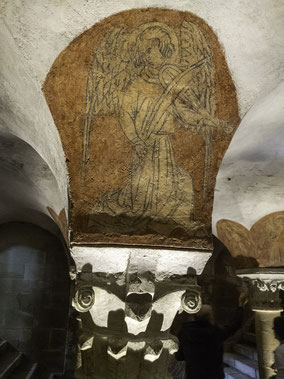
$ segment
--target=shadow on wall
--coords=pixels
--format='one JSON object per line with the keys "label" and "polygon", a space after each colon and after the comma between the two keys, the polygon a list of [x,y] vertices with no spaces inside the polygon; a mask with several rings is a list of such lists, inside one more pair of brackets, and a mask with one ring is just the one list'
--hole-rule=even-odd
{"label": "shadow on wall", "polygon": [[15,348],[25,353],[33,360],[41,363],[55,371],[61,371],[64,366],[70,294],[70,279],[68,273],[68,264],[62,244],[55,236],[34,225],[25,223],[10,223],[0,225],[0,338],[8,340]]}
{"label": "shadow on wall", "polygon": [[228,250],[221,241],[214,237],[214,258],[212,262],[214,274],[214,279],[211,283],[210,290],[212,299],[211,302],[213,308],[215,321],[219,326],[231,325],[234,321],[236,316],[235,313],[238,306],[238,301],[239,295],[242,290],[241,280],[237,277],[235,272],[236,268],[236,261],[230,254]]}
{"label": "shadow on wall", "polygon": [[213,235],[213,243],[214,247],[213,254],[207,263],[201,275],[198,279],[198,283],[202,288],[202,295],[203,303],[211,304],[213,308],[215,321],[220,326],[230,325],[234,321],[236,308],[238,307],[238,301],[239,295],[242,290],[241,280],[236,275],[235,271],[238,267],[238,262],[230,254],[228,250],[222,242]]}
{"label": "shadow on wall", "polygon": [[[203,304],[209,304],[212,306],[214,314],[214,320],[216,324],[222,327],[232,324],[235,320],[238,304],[239,294],[243,291],[241,281],[236,275],[235,271],[237,262],[230,254],[228,250],[219,239],[213,236],[213,241],[214,247],[213,254],[207,263],[202,273],[198,278],[198,283],[202,291],[202,300]],[[170,332],[177,336],[183,323],[187,321],[191,317],[184,312],[177,314],[174,321]]]}

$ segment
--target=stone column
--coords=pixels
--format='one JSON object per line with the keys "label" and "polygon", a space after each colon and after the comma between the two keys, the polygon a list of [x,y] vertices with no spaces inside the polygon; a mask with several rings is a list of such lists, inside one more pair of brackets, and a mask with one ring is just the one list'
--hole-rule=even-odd
{"label": "stone column", "polygon": [[73,302],[74,306],[79,312],[80,331],[79,342],[80,355],[76,378],[113,379],[169,379],[168,364],[170,355],[177,351],[178,341],[169,331],[175,316],[179,310],[184,310],[189,313],[196,313],[200,308],[201,304],[200,289],[196,281],[196,276],[201,274],[205,265],[211,254],[205,251],[193,251],[138,248],[106,247],[95,247],[73,246],[72,255],[76,264],[76,291]]}
{"label": "stone column", "polygon": [[271,367],[274,362],[273,352],[280,342],[275,339],[273,328],[273,322],[274,318],[279,316],[282,310],[281,301],[279,295],[279,291],[284,289],[284,270],[278,269],[261,268],[259,269],[253,269],[239,270],[237,274],[243,281],[249,291],[249,302],[253,311],[255,312],[255,322],[257,349],[258,355],[260,379],[268,379],[275,374],[274,370]]}
{"label": "stone column", "polygon": [[280,315],[280,311],[261,311],[257,310],[255,313],[255,323],[256,333],[257,349],[259,361],[259,366],[260,378],[266,379],[270,377],[275,374],[274,370],[271,367],[274,362],[273,352],[279,344],[279,341],[276,340],[273,333],[273,322],[274,318]]}

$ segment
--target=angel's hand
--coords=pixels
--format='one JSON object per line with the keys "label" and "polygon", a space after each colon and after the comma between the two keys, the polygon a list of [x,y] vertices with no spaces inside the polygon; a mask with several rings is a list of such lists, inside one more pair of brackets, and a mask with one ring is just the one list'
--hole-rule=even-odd
{"label": "angel's hand", "polygon": [[217,130],[215,123],[210,120],[211,119],[207,119],[205,120],[197,126],[197,132],[202,133],[206,138],[207,139],[211,140],[215,135]]}
{"label": "angel's hand", "polygon": [[146,154],[148,149],[146,145],[142,140],[138,139],[134,141],[134,146],[136,153],[141,160]]}
{"label": "angel's hand", "polygon": [[[233,132],[234,128],[231,124],[226,121],[217,118],[212,116],[208,117],[202,118],[197,127],[197,130],[202,132],[206,129],[208,129],[208,134],[215,134],[217,130],[221,130],[227,134],[229,134]],[[209,131],[210,127],[211,131]]]}
{"label": "angel's hand", "polygon": [[228,122],[224,120],[213,116],[209,114],[206,110],[202,110],[201,113],[203,117],[205,124],[210,125],[211,125],[228,134],[232,133],[234,129],[233,125]]}

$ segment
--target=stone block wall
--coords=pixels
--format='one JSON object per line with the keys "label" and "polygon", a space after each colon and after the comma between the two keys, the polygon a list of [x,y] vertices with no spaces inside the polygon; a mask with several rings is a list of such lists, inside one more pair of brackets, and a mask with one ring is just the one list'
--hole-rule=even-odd
{"label": "stone block wall", "polygon": [[0,338],[8,340],[15,348],[25,353],[32,359],[57,371],[61,371],[64,365],[67,331],[67,326],[70,298],[70,281],[68,273],[68,265],[62,244],[57,238],[44,230],[31,224],[19,223],[8,223],[0,226]]}

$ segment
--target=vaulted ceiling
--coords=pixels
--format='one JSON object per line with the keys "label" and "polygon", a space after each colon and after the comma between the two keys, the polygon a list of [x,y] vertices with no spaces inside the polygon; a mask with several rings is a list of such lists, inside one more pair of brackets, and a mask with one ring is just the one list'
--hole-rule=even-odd
{"label": "vaulted ceiling", "polygon": [[[68,176],[65,158],[59,135],[41,89],[47,74],[57,56],[71,41],[98,21],[116,12],[133,8],[133,1],[90,0],[46,1],[15,1],[3,0],[0,6],[1,21],[0,28],[0,181],[0,222],[17,220],[32,222],[51,229],[50,207],[57,216],[63,208],[68,212]],[[232,1],[218,0],[211,2],[205,0],[189,1],[182,0],[175,4],[176,9],[190,11],[203,18],[213,29],[221,42],[237,91],[240,113],[242,120],[226,154],[217,177],[213,215],[213,232],[216,233],[216,222],[222,218],[236,221],[249,228],[260,218],[270,213],[284,210],[284,124],[284,105],[283,66],[284,57],[283,38],[284,13],[282,0],[259,0],[252,2],[237,0]],[[173,7],[170,0],[143,1],[135,1],[135,8],[151,6],[160,7]]]}

